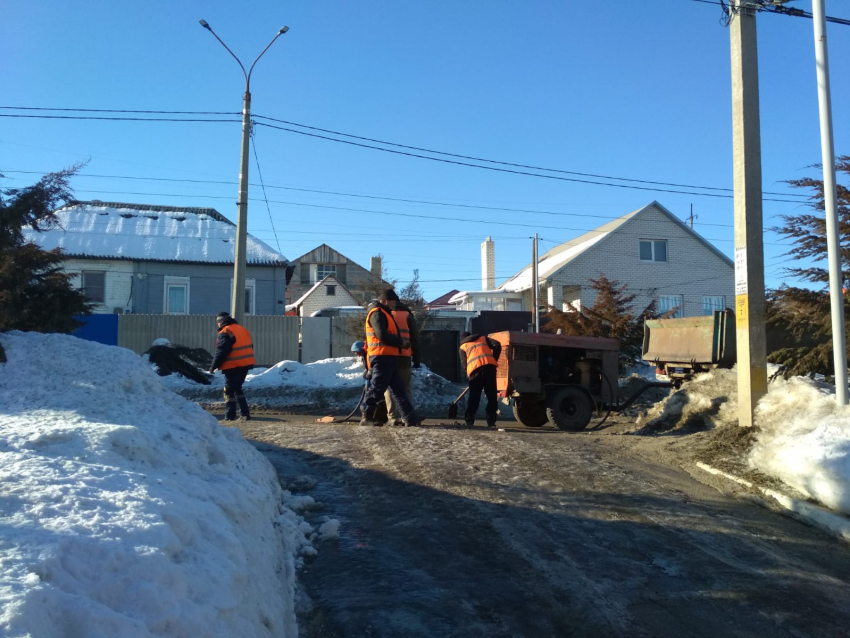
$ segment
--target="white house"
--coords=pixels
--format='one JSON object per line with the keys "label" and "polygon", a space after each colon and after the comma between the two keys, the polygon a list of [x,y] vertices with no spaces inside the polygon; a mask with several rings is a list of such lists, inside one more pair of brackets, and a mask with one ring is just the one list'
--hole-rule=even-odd
{"label": "white house", "polygon": [[[636,295],[635,309],[640,310],[655,299],[659,313],[676,309],[676,316],[697,316],[734,306],[734,262],[656,201],[562,244],[541,255],[538,262],[539,300],[541,306],[569,310],[568,302],[577,307],[593,305],[597,294],[590,283],[602,275],[627,286],[628,293]],[[530,264],[494,290],[459,292],[450,300],[461,309],[532,309],[532,268]]]}
{"label": "white house", "polygon": [[328,275],[308,289],[301,297],[294,302],[286,306],[287,313],[307,317],[311,316],[314,312],[328,308],[350,307],[356,307],[363,311],[362,307],[352,293],[333,275]]}
{"label": "white house", "polygon": [[[77,275],[72,280],[74,285],[83,289],[89,300],[95,303],[94,313],[195,314],[211,314],[230,309],[236,230],[233,223],[212,208],[194,208],[101,202],[95,201],[70,203],[56,211],[58,227],[41,232],[23,229],[25,237],[46,250],[61,248],[65,256],[64,271]],[[284,315],[287,278],[292,272],[285,257],[260,240],[247,235],[247,275],[245,309],[248,314]]]}

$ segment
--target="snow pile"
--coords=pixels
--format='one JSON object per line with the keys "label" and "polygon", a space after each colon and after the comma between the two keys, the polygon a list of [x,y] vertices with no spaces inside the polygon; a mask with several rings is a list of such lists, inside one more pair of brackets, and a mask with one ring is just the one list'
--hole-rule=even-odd
{"label": "snow pile", "polygon": [[[358,358],[354,357],[327,358],[307,365],[292,361],[281,361],[269,369],[251,370],[243,387],[250,405],[270,409],[303,410],[309,412],[325,411],[350,412],[354,407],[364,387],[363,368]],[[444,414],[448,405],[459,395],[465,385],[453,384],[422,365],[420,369],[413,369],[412,386],[415,407],[422,414]],[[166,386],[185,397],[198,402],[221,402],[224,382],[224,375],[219,370],[214,377],[210,386],[203,386],[176,374],[162,378]]]}
{"label": "snow pile", "polygon": [[716,426],[738,425],[737,374],[736,370],[718,369],[697,376],[650,409],[645,416],[638,418],[637,423],[642,426],[642,431],[665,431],[686,427],[696,429],[705,429]]}
{"label": "snow pile", "polygon": [[750,456],[750,462],[753,467],[778,478],[810,497],[833,509],[850,515],[850,406],[836,405],[834,386],[798,377],[787,380],[778,380],[769,385],[769,394],[759,402],[756,412],[756,423],[760,429]]}
{"label": "snow pile", "polygon": [[152,636],[297,636],[294,610],[295,572],[300,555],[313,550],[304,536],[313,529],[280,501],[284,497],[273,468],[235,429],[221,428],[211,415],[167,390],[141,358],[129,351],[67,336],[14,332],[0,335],[9,362],[0,365],[0,484],[4,495],[0,502],[0,575],[0,634],[7,636],[78,636],[118,638]]}

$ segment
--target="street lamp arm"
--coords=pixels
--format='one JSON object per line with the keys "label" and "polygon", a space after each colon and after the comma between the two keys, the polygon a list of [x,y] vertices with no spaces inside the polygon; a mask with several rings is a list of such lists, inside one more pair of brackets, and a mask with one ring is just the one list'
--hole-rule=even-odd
{"label": "street lamp arm", "polygon": [[[279,36],[287,32],[289,27],[283,27],[272,39],[269,43],[257,57],[252,64],[250,68],[246,77],[246,86],[250,85],[250,80],[253,69],[256,64],[259,60],[273,44]],[[244,73],[244,67],[243,70]]]}
{"label": "street lamp arm", "polygon": [[238,63],[242,71],[245,78],[246,84],[246,91],[250,90],[249,89],[249,74],[247,74],[243,65],[239,59],[219,37],[205,21],[201,20],[200,22],[202,26],[210,32],[222,45]]}

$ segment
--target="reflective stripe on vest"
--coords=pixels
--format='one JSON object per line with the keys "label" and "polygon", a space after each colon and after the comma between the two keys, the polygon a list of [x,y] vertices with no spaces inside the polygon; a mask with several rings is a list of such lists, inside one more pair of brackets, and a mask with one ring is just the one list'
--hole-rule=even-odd
{"label": "reflective stripe on vest", "polygon": [[365,325],[367,353],[368,357],[384,355],[391,355],[398,356],[402,353],[400,348],[386,345],[381,342],[372,328],[370,324],[370,318],[374,312],[379,311],[384,314],[387,320],[387,332],[390,334],[400,334],[393,316],[378,305],[368,312]]}
{"label": "reflective stripe on vest", "polygon": [[[406,341],[410,341],[410,333],[408,321],[409,311],[405,310],[393,310],[392,315],[397,324],[399,331],[399,336]],[[401,350],[401,356],[412,357],[412,346]]]}
{"label": "reflective stripe on vest", "polygon": [[460,345],[460,349],[466,354],[467,362],[466,373],[468,378],[477,369],[486,365],[491,365],[496,366],[497,362],[492,350],[488,344],[485,337],[481,336],[476,340],[467,342]]}
{"label": "reflective stripe on vest", "polygon": [[250,334],[245,328],[238,324],[230,324],[221,328],[220,333],[225,332],[233,336],[235,339],[232,349],[220,367],[221,371],[238,367],[255,365],[255,360],[252,341]]}

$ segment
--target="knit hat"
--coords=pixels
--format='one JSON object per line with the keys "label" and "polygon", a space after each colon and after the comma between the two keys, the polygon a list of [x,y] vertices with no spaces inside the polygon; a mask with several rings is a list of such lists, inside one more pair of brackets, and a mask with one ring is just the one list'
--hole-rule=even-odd
{"label": "knit hat", "polygon": [[230,314],[228,312],[224,311],[219,313],[216,316],[216,321],[220,322],[230,318]]}
{"label": "knit hat", "polygon": [[379,297],[379,301],[400,301],[398,296],[393,289],[388,289],[381,293]]}

